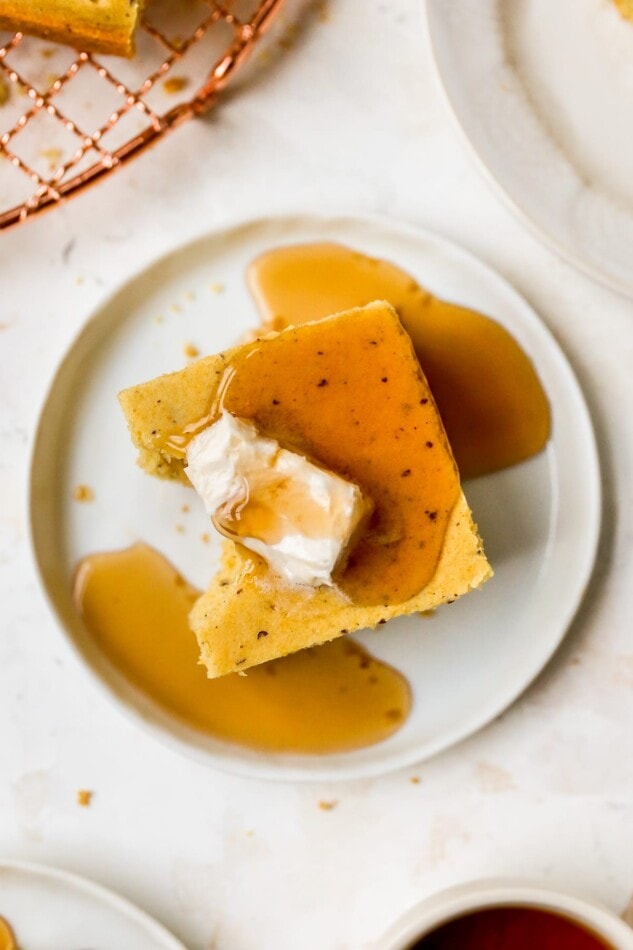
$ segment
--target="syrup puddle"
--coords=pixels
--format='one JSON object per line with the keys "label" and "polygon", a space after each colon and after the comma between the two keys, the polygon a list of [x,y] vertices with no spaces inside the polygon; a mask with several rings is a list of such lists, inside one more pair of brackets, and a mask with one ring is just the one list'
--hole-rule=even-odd
{"label": "syrup puddle", "polygon": [[90,555],[79,564],[74,583],[75,604],[95,642],[128,679],[171,713],[192,726],[220,739],[261,751],[312,754],[338,753],[371,745],[391,736],[407,718],[412,703],[409,685],[400,673],[373,657],[355,641],[345,637],[250,669],[245,676],[234,674],[210,681],[199,664],[197,643],[186,620],[198,593],[159,552],[141,543],[124,550]]}

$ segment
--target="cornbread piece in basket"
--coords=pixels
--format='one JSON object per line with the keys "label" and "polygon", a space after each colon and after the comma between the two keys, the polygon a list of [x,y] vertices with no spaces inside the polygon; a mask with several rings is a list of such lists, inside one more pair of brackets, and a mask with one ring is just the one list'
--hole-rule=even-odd
{"label": "cornbread piece in basket", "polygon": [[264,559],[232,540],[225,541],[220,572],[193,608],[189,621],[199,641],[202,659],[211,677],[237,671],[365,627],[374,627],[396,616],[430,610],[481,585],[492,574],[465,499],[443,427],[410,341],[390,304],[378,302],[312,323],[303,324],[194,363],[183,370],[124,391],[119,397],[143,468],[152,474],[187,481],[184,470],[187,442],[224,412],[252,421],[260,431],[356,485],[375,506],[370,522],[332,586],[292,585],[273,572]]}
{"label": "cornbread piece in basket", "polygon": [[0,29],[23,32],[89,51],[131,57],[134,52],[134,33],[139,22],[143,6],[143,0],[4,0],[0,5]]}
{"label": "cornbread piece in basket", "polygon": [[628,19],[633,20],[633,0],[613,0],[623,16]]}

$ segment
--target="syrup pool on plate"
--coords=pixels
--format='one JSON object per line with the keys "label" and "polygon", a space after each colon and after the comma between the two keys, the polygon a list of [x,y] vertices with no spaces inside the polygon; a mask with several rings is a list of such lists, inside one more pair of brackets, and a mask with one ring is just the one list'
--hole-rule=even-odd
{"label": "syrup pool on plate", "polygon": [[398,729],[410,713],[411,697],[407,680],[391,667],[374,658],[356,642],[346,637],[250,669],[246,675],[234,674],[210,681],[199,661],[197,642],[187,623],[188,612],[199,594],[160,553],[142,543],[124,550],[90,555],[81,562],[75,575],[75,602],[94,641],[131,682],[184,722],[219,739],[264,751],[303,753],[325,753],[342,752],[380,742]]}
{"label": "syrup pool on plate", "polygon": [[[346,637],[249,670],[246,676],[236,674],[210,681],[198,660],[198,646],[186,618],[198,594],[160,553],[141,543],[126,550],[87,556],[78,567],[75,579],[75,602],[94,640],[129,680],[180,719],[214,737],[259,750],[304,753],[342,752],[384,740],[402,726],[412,705],[407,679]],[[496,322],[478,313],[434,298],[400,268],[336,244],[320,243],[274,249],[259,257],[248,269],[248,281],[265,329],[280,329],[384,298],[393,304],[410,336],[436,400],[463,478],[487,474],[517,463],[541,451],[550,436],[549,404],[530,360],[510,334]],[[193,432],[183,435],[183,449]]]}

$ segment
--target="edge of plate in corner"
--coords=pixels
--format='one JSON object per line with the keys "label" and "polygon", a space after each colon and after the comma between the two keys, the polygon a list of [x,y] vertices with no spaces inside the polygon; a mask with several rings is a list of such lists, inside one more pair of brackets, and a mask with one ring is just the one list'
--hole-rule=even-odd
{"label": "edge of plate in corner", "polygon": [[423,40],[426,44],[436,86],[452,124],[475,165],[493,193],[500,197],[504,204],[536,240],[565,263],[599,284],[627,299],[633,299],[633,282],[629,283],[606,271],[574,251],[566,244],[558,240],[523,207],[509,192],[505,186],[496,176],[468,134],[461,121],[451,96],[444,82],[434,39],[434,32],[431,22],[431,7],[436,0],[422,0],[420,17],[422,25]]}

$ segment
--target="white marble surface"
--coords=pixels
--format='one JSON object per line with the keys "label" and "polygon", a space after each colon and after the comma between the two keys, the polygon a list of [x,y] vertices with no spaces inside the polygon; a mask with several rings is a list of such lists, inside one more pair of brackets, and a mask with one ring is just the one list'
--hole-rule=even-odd
{"label": "white marble surface", "polygon": [[[0,605],[0,854],[59,865],[116,888],[161,919],[193,950],[363,950],[407,906],[437,888],[475,876],[517,874],[585,892],[619,910],[633,890],[633,759],[630,746],[633,711],[633,515],[632,504],[633,304],[583,277],[538,244],[486,185],[456,135],[435,84],[423,35],[419,0],[366,0],[361,9],[353,0],[331,0],[326,8],[289,0],[286,21],[308,9],[293,45],[267,66],[260,64],[207,120],[189,125],[119,175],[65,207],[0,237]],[[96,694],[63,640],[44,603],[31,563],[26,524],[26,490],[30,440],[49,378],[70,340],[91,311],[112,289],[159,254],[211,227],[247,214],[323,208],[353,212],[380,212],[425,225],[463,244],[505,275],[540,312],[569,355],[586,393],[597,429],[604,475],[605,517],[599,563],[585,603],[560,653],[528,693],[496,723],[449,753],[406,773],[351,784],[294,786],[257,783],[206,770],[154,743]],[[78,808],[74,795],[81,786],[96,790],[91,808]],[[322,799],[338,801],[332,811],[318,809]]]}

